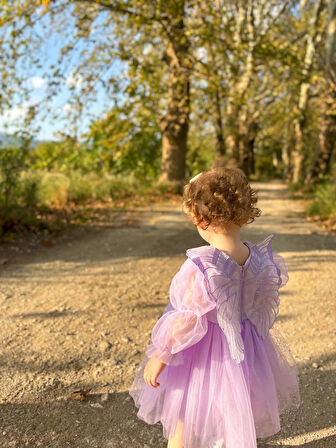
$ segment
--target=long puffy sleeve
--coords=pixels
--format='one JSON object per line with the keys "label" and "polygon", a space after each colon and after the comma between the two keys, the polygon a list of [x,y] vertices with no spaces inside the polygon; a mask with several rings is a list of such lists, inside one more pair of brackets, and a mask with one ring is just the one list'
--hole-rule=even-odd
{"label": "long puffy sleeve", "polygon": [[152,330],[152,343],[146,348],[146,354],[149,358],[154,357],[160,360],[166,364],[177,365],[183,363],[183,359],[182,350],[199,342],[206,333],[208,329],[208,321],[205,314],[217,306],[214,300],[209,296],[203,274],[191,260],[187,259],[172,280],[169,291],[170,301],[164,313],[156,323]]}

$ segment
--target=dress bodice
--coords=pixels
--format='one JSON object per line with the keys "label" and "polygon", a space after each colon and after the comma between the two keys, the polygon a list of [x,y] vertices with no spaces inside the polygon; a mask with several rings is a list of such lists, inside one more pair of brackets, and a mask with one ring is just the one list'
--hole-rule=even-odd
{"label": "dress bodice", "polygon": [[250,248],[250,254],[244,265],[240,265],[226,253],[210,245],[187,249],[186,254],[202,272],[207,285],[208,294],[216,304],[216,308],[209,311],[206,315],[208,320],[219,324],[227,338],[232,357],[237,362],[241,362],[244,358],[244,349],[241,334],[241,322],[245,319],[249,319],[255,326],[260,336],[266,338],[271,327],[272,327],[279,309],[279,296],[278,291],[288,280],[288,275],[283,258],[272,250],[271,242],[275,234],[271,234],[261,242],[256,244],[244,241]]}

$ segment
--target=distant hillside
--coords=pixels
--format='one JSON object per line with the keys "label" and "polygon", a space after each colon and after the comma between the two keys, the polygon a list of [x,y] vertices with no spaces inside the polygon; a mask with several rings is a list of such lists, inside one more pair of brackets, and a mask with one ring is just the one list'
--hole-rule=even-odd
{"label": "distant hillside", "polygon": [[[9,135],[7,136],[5,133],[1,132],[0,133],[0,148],[3,146],[13,145],[14,146],[18,145],[20,142],[20,138],[18,137],[13,136]],[[31,143],[30,146],[31,148],[35,148],[37,144],[44,142],[48,142],[46,141],[34,139]]]}

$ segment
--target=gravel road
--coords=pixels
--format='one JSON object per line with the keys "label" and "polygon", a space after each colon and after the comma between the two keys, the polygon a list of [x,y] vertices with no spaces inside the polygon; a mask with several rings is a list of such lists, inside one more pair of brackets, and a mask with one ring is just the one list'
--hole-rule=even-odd
{"label": "gravel road", "polygon": [[[46,245],[8,244],[0,246],[0,338],[2,342],[0,360],[0,447],[105,448],[165,448],[166,441],[162,436],[161,424],[148,425],[136,417],[137,411],[128,391],[146,346],[150,342],[151,330],[167,304],[169,287],[172,278],[184,261],[186,248],[206,244],[182,214],[180,203],[172,201],[129,210],[103,225],[69,229]],[[336,446],[335,304],[336,292],[336,237],[304,218],[302,201],[290,199],[286,184],[276,181],[251,183],[259,192],[259,205],[263,215],[242,231],[242,238],[257,243],[271,233],[275,233],[273,248],[286,259],[290,280],[280,294],[281,304],[276,325],[287,341],[298,364],[302,404],[298,411],[282,416],[282,431],[261,443],[260,447],[282,446],[286,447],[331,448]],[[82,395],[74,390],[83,390],[84,401],[76,399]]]}

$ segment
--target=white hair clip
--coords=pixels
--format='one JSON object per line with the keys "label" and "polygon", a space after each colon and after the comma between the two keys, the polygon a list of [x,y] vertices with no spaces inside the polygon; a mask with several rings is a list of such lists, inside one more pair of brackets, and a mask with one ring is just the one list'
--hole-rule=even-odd
{"label": "white hair clip", "polygon": [[199,173],[193,177],[193,178],[189,180],[189,183],[194,182],[192,181],[196,180],[196,178],[197,178],[203,173],[201,172]]}

